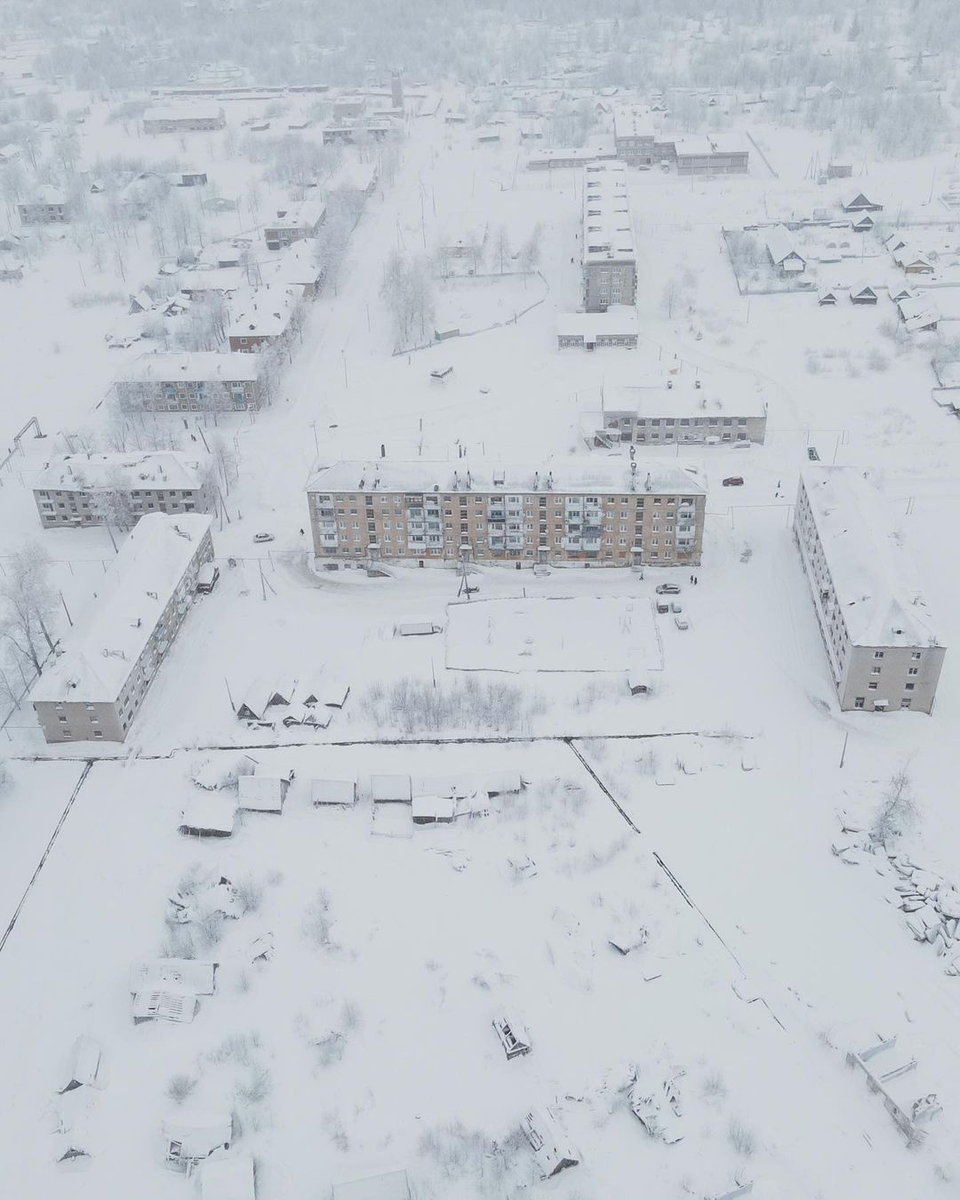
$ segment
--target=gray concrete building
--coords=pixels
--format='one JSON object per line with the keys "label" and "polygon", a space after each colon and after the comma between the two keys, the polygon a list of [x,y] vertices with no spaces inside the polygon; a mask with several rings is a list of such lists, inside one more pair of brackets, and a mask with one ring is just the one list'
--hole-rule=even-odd
{"label": "gray concrete building", "polygon": [[634,305],[636,298],[637,276],[636,250],[627,184],[627,169],[623,162],[613,161],[590,164],[584,169],[582,255],[583,289],[583,305],[586,312],[605,312],[610,305]]}
{"label": "gray concrete building", "polygon": [[200,567],[213,558],[210,517],[199,515],[175,517],[155,513],[144,518],[128,536],[99,586],[101,599],[88,619],[69,633],[62,655],[41,675],[29,696],[48,744],[84,741],[124,741],[133,720],[190,607]]}
{"label": "gray concrete building", "polygon": [[477,561],[521,563],[577,562],[611,566],[696,564],[700,560],[706,492],[698,469],[672,459],[647,462],[570,463],[550,462],[537,469],[486,462],[341,462],[322,468],[306,484],[314,552],[319,557],[378,558],[422,562],[455,562],[464,555]]}
{"label": "gray concrete building", "polygon": [[127,529],[148,513],[165,513],[175,516],[187,513],[212,513],[216,511],[218,494],[212,461],[206,453],[188,454],[170,451],[96,453],[64,455],[48,463],[34,479],[33,493],[43,528],[80,527],[108,523]]}
{"label": "gray concrete building", "polygon": [[182,412],[243,411],[259,409],[268,397],[267,377],[260,356],[252,354],[205,352],[143,354],[127,367],[117,379],[114,386],[118,401],[125,410]]}
{"label": "gray concrete building", "polygon": [[887,517],[884,495],[857,468],[820,466],[804,469],[799,485],[793,530],[802,566],[809,582],[816,614],[841,710],[889,711],[901,709],[931,713],[946,652],[920,591],[912,565]]}

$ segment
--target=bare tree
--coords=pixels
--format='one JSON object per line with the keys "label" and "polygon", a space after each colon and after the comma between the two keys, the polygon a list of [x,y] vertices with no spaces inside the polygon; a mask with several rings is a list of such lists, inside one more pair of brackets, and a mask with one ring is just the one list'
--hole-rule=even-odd
{"label": "bare tree", "polygon": [[501,225],[497,232],[495,244],[495,252],[499,267],[499,273],[502,275],[504,273],[507,260],[509,260],[512,254],[508,229],[505,225]]}
{"label": "bare tree", "polygon": [[239,473],[239,459],[233,447],[226,439],[221,432],[209,438],[209,448],[214,461],[216,471],[223,483],[225,495],[229,495],[231,483],[237,480]]}
{"label": "bare tree", "polygon": [[680,285],[676,279],[671,278],[666,283],[663,290],[661,300],[662,310],[668,319],[672,319],[675,310],[680,298]]}
{"label": "bare tree", "polygon": [[911,792],[911,781],[905,764],[891,776],[873,819],[870,829],[871,836],[876,842],[885,843],[899,836],[913,826],[918,818],[917,808]]}
{"label": "bare tree", "polygon": [[17,656],[30,662],[38,674],[42,673],[41,653],[44,642],[51,654],[54,650],[54,643],[48,629],[56,604],[56,593],[49,579],[51,561],[46,551],[34,541],[23,546],[11,555],[0,583],[0,602],[2,609],[0,620],[0,637],[10,645]]}
{"label": "bare tree", "polygon": [[531,272],[539,265],[541,254],[541,247],[542,225],[538,222],[520,249],[520,259],[522,268],[526,272]]}
{"label": "bare tree", "polygon": [[118,549],[113,534],[113,528],[122,533],[128,532],[136,522],[137,516],[133,509],[131,494],[122,471],[117,467],[113,467],[107,473],[106,483],[104,487],[93,490],[91,497],[91,511],[108,530],[115,553]]}

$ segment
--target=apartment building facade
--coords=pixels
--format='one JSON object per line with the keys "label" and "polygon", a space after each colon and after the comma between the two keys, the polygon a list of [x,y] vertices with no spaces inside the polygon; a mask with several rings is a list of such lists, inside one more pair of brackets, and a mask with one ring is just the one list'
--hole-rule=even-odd
{"label": "apartment building facade", "polygon": [[636,250],[627,184],[627,171],[624,162],[595,162],[584,169],[582,251],[583,305],[586,312],[604,312],[612,305],[634,305],[636,298],[637,274]]}
{"label": "apartment building facade", "polygon": [[190,106],[157,106],[146,110],[142,117],[142,126],[144,134],[153,135],[189,132],[206,132],[219,130],[225,128],[226,122],[223,107],[199,104]]}
{"label": "apartment building facade", "polygon": [[70,204],[66,196],[56,188],[50,185],[43,185],[29,200],[17,203],[18,215],[22,225],[64,224],[70,222]]}
{"label": "apartment building facade", "polygon": [[890,711],[901,709],[931,713],[946,652],[918,588],[911,563],[884,515],[884,496],[854,467],[823,467],[805,469],[799,484],[793,530],[803,570],[807,576],[816,616],[841,710]]}
{"label": "apartment building facade", "polygon": [[316,197],[297,202],[292,202],[285,207],[276,211],[276,216],[264,227],[264,237],[267,248],[273,250],[279,250],[299,240],[315,237],[324,221],[326,212],[325,204]]}
{"label": "apartment building facade", "polygon": [[101,601],[89,619],[71,632],[62,655],[40,676],[29,697],[47,742],[53,744],[89,741],[123,742],[158,670],[177,635],[193,600],[199,568],[214,557],[210,516],[196,515],[176,517],[155,513],[145,517],[128,536],[100,584]]}
{"label": "apartment building facade", "polygon": [[259,409],[269,398],[264,364],[256,354],[203,352],[145,354],[133,362],[114,383],[117,400],[125,410],[181,412],[210,411],[245,411]]}
{"label": "apartment building facade", "polygon": [[651,115],[644,110],[635,108],[620,108],[614,112],[614,134],[617,157],[633,167],[649,167],[655,160],[656,133]]}
{"label": "apartment building facade", "polygon": [[706,491],[695,468],[671,462],[601,464],[586,471],[562,464],[536,469],[460,461],[456,464],[421,462],[340,462],[318,471],[306,485],[314,550],[317,557],[378,558],[422,562],[452,562],[465,556],[477,561],[533,565],[537,562],[616,566],[697,564],[700,560]]}
{"label": "apartment building facade", "polygon": [[48,463],[33,481],[33,494],[43,528],[83,527],[110,522],[121,527],[132,525],[149,513],[162,513],[174,516],[193,513],[212,513],[216,512],[218,495],[212,461],[207,454],[186,454],[169,451],[65,455]]}

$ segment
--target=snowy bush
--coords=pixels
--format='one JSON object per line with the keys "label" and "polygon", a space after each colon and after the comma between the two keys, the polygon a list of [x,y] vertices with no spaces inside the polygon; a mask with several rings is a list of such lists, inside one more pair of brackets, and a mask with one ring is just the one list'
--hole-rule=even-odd
{"label": "snowy bush", "polygon": [[330,916],[330,895],[322,888],[317,891],[313,901],[307,906],[301,926],[302,935],[318,949],[329,950],[335,948],[331,937],[332,923]]}
{"label": "snowy bush", "polygon": [[529,732],[531,718],[546,712],[546,703],[540,692],[528,693],[514,684],[482,680],[469,676],[446,685],[433,686],[431,682],[404,677],[388,688],[374,684],[360,698],[359,711],[380,728],[394,729],[405,735],[453,730],[485,730]]}
{"label": "snowy bush", "polygon": [[171,1078],[167,1085],[166,1094],[175,1104],[180,1105],[193,1094],[199,1081],[194,1077],[184,1073],[178,1073]]}
{"label": "snowy bush", "polygon": [[258,912],[262,906],[264,887],[251,876],[245,876],[235,882],[234,887],[238,901],[244,913]]}
{"label": "snowy bush", "polygon": [[732,1120],[728,1128],[728,1141],[736,1153],[744,1157],[752,1156],[756,1150],[756,1138],[739,1120]]}

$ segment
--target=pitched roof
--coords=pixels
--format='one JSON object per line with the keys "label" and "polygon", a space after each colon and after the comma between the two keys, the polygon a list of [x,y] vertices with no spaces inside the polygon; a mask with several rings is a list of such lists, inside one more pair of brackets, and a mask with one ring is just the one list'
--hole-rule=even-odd
{"label": "pitched roof", "polygon": [[175,489],[180,490],[196,490],[202,486],[211,469],[211,460],[206,453],[186,454],[174,451],[147,451],[143,452],[119,452],[64,455],[52,460],[38,473],[33,482],[34,490],[90,491],[124,486],[131,490]]}

